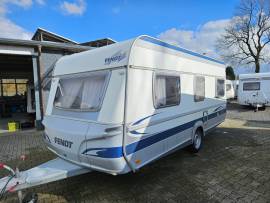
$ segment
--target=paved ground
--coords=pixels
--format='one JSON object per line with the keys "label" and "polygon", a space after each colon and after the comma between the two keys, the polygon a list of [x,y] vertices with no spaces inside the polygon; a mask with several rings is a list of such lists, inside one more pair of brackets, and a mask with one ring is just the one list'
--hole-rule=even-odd
{"label": "paved ground", "polygon": [[255,110],[255,108],[247,106],[242,106],[238,104],[236,100],[233,100],[228,103],[227,107],[229,111],[227,118],[236,119],[241,119],[251,121],[263,121],[270,122],[270,107],[269,107],[265,109],[259,109],[259,111],[257,112],[253,111]]}
{"label": "paved ground", "polygon": [[[235,120],[229,119],[206,137],[202,151],[198,154],[194,155],[185,150],[181,150],[149,165],[144,167],[137,174],[129,174],[118,176],[113,176],[95,172],[79,176],[38,187],[28,191],[33,191],[39,194],[40,202],[166,202],[270,202],[270,129],[269,120],[266,119],[261,122],[253,121],[254,112],[250,111],[245,113],[250,115],[249,117],[243,116],[241,111],[238,114],[238,118],[252,118],[249,120]],[[4,136],[0,137],[0,159],[5,161],[13,166],[17,165],[17,161],[20,154],[26,154],[28,159],[19,166],[23,169],[31,167],[55,157],[45,147],[41,139],[40,133],[32,133]],[[228,119],[235,115],[234,106],[229,106]],[[15,195],[8,195],[4,202],[15,202]],[[256,116],[266,112],[258,112]]]}

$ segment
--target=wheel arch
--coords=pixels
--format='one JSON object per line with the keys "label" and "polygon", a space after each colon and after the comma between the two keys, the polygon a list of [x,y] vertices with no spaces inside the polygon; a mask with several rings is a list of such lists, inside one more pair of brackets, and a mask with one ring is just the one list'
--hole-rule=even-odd
{"label": "wheel arch", "polygon": [[194,136],[196,131],[199,130],[202,132],[204,138],[205,135],[204,126],[202,121],[197,121],[194,125],[192,133],[192,141],[193,143]]}

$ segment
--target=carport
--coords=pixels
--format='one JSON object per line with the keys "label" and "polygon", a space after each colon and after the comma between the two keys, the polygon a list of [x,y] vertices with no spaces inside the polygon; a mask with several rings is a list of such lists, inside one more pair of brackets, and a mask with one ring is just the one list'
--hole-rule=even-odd
{"label": "carport", "polygon": [[116,42],[109,38],[100,39],[83,43],[79,43],[41,28],[38,28],[32,38],[32,40],[22,40],[16,39],[0,38],[0,133],[7,131],[8,122],[13,121],[17,121],[21,127],[30,128],[28,127],[34,126],[38,129],[43,129],[42,122],[43,116],[46,108],[50,87],[50,81],[55,62],[63,56],[88,50],[97,47],[105,46]]}
{"label": "carport", "polygon": [[49,91],[51,74],[55,63],[62,56],[87,50],[88,50],[92,47],[78,45],[74,44],[42,41],[6,39],[0,38],[0,132],[8,132],[8,122],[15,122],[20,129],[27,129],[35,127],[38,129],[43,129],[42,121],[46,106]]}
{"label": "carport", "polygon": [[3,48],[3,46],[0,52],[0,119],[0,132],[8,132],[8,122],[16,122],[19,128],[23,129],[30,128],[34,127],[36,118],[35,107],[35,98],[32,90],[34,85],[33,64],[33,60],[32,56],[35,50],[30,48],[25,48],[24,50],[13,47],[13,49],[7,47]]}

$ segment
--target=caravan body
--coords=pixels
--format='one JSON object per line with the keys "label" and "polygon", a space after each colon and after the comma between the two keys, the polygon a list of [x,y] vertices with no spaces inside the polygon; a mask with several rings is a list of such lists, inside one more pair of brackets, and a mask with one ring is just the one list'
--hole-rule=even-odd
{"label": "caravan body", "polygon": [[229,99],[234,99],[235,97],[235,91],[233,83],[234,82],[230,80],[226,80],[226,98]]}
{"label": "caravan body", "polygon": [[266,106],[270,106],[270,73],[256,73],[252,74],[243,74],[239,75],[239,80],[238,99],[238,103],[242,105],[248,105],[256,107]]}
{"label": "caravan body", "polygon": [[49,149],[62,158],[81,166],[112,174],[120,174],[136,170],[148,163],[161,157],[173,150],[192,144],[200,144],[196,136],[197,131],[203,135],[225,120],[226,111],[225,84],[225,69],[223,64],[211,58],[163,42],[147,36],[142,36],[135,39],[126,41],[84,52],[63,57],[56,64],[53,76],[46,114],[43,123],[45,127],[45,138]]}

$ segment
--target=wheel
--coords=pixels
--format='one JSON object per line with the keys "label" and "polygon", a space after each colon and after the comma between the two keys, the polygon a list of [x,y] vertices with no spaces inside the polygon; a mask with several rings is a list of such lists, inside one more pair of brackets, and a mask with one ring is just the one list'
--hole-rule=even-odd
{"label": "wheel", "polygon": [[35,193],[27,193],[24,197],[22,201],[22,203],[37,203],[38,201],[38,195]]}
{"label": "wheel", "polygon": [[199,152],[202,147],[203,143],[203,134],[201,130],[199,129],[197,129],[194,135],[193,142],[190,147],[190,150],[194,153],[195,153]]}

